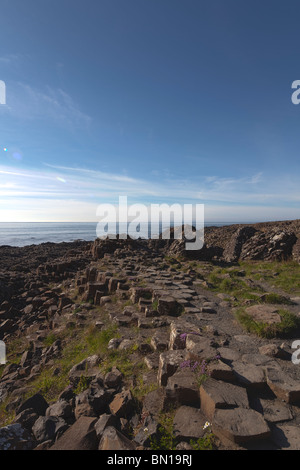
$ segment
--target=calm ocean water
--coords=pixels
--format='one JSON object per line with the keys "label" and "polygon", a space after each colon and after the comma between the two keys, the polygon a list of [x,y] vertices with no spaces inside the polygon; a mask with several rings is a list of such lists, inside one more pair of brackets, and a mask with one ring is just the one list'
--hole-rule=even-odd
{"label": "calm ocean water", "polygon": [[[52,242],[56,243],[63,242],[68,242],[76,240],[82,240],[91,241],[97,238],[96,229],[98,223],[14,223],[0,222],[0,246],[3,245],[17,246],[21,247],[36,244],[40,244],[46,242]],[[206,224],[207,226],[212,225],[216,226],[229,225],[233,224],[234,222],[229,223],[212,223]]]}

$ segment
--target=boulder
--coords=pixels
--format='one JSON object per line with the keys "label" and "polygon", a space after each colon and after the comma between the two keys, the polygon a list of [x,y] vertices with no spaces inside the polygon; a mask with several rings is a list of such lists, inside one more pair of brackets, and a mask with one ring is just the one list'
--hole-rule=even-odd
{"label": "boulder", "polygon": [[68,427],[67,423],[61,418],[54,416],[40,416],[35,422],[32,428],[32,432],[37,442],[41,442],[49,440],[54,440],[58,433],[63,433]]}
{"label": "boulder", "polygon": [[51,450],[96,450],[98,446],[98,440],[94,426],[97,421],[95,418],[87,417],[82,416],[60,437],[50,449]]}
{"label": "boulder", "polygon": [[232,367],[225,363],[223,360],[218,359],[208,363],[207,368],[207,375],[212,378],[226,382],[231,382],[231,383],[235,382],[235,376]]}
{"label": "boulder", "polygon": [[69,380],[72,386],[76,387],[79,383],[82,378],[88,381],[91,381],[96,378],[99,373],[99,367],[100,357],[96,354],[85,359],[79,363],[73,366],[69,373]]}
{"label": "boulder", "polygon": [[185,339],[187,334],[195,332],[200,334],[200,330],[195,325],[183,320],[179,320],[171,322],[170,327],[169,348],[170,350],[185,349],[186,343]]}
{"label": "boulder", "polygon": [[110,426],[117,428],[119,424],[119,420],[116,416],[112,414],[107,414],[105,413],[100,416],[98,420],[95,424],[95,429],[98,439],[100,440],[106,428]]}
{"label": "boulder", "polygon": [[18,423],[24,428],[30,431],[31,431],[32,428],[36,420],[38,419],[39,415],[35,413],[33,409],[25,409],[16,416],[14,420],[14,423]]}
{"label": "boulder", "polygon": [[178,369],[185,359],[185,354],[182,350],[177,350],[173,351],[172,350],[161,353],[159,358],[158,381],[159,385],[166,386],[168,378],[172,376]]}
{"label": "boulder", "polygon": [[68,422],[73,419],[74,415],[73,410],[71,404],[64,400],[58,400],[58,401],[51,405],[49,407],[46,411],[46,416],[54,416],[59,417],[67,421]]}
{"label": "boulder", "polygon": [[104,385],[109,388],[117,388],[121,385],[123,377],[123,374],[115,367],[113,367],[111,371],[107,373],[104,379]]}
{"label": "boulder", "polygon": [[168,334],[159,330],[155,332],[151,339],[151,346],[152,346],[154,350],[162,352],[168,350],[168,345],[169,339]]}
{"label": "boulder", "polygon": [[76,396],[75,405],[75,416],[77,420],[81,416],[97,416],[105,412],[107,408],[108,404],[112,398],[112,392],[101,387],[96,385],[92,385],[87,389],[82,392]]}
{"label": "boulder", "polygon": [[131,390],[124,390],[116,395],[113,400],[110,404],[109,406],[111,413],[118,417],[119,418],[126,418],[130,415],[133,410],[134,402],[134,400],[130,391]]}
{"label": "boulder", "polygon": [[49,405],[42,395],[38,393],[31,397],[26,400],[17,410],[17,414],[18,414],[27,409],[30,409],[35,413],[40,416],[44,416]]}
{"label": "boulder", "polygon": [[0,428],[0,450],[32,450],[36,444],[32,436],[28,431],[22,427],[20,423],[15,423],[10,425]]}
{"label": "boulder", "polygon": [[132,450],[136,450],[136,444],[132,441],[131,441],[112,426],[110,426],[105,429],[99,444],[98,450],[102,450],[117,451]]}

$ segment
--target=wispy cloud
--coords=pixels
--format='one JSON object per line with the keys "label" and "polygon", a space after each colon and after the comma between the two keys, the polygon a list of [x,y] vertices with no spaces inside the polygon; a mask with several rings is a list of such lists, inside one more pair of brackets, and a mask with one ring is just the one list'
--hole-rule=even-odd
{"label": "wispy cloud", "polygon": [[[299,209],[300,195],[298,190],[300,183],[299,178],[290,176],[281,176],[280,181],[267,179],[260,173],[241,178],[232,178],[204,177],[198,181],[193,180],[163,179],[153,181],[144,179],[85,168],[74,168],[67,166],[57,166],[46,163],[43,169],[18,169],[4,166],[0,167],[0,216],[4,217],[4,210],[7,218],[12,216],[6,211],[18,211],[22,208],[24,214],[32,214],[38,208],[36,215],[40,212],[43,203],[46,211],[42,220],[95,220],[97,207],[101,203],[110,203],[117,204],[119,196],[127,195],[129,205],[138,202],[147,204],[156,203],[204,203],[212,218],[222,220],[227,219],[232,220],[234,214],[239,215],[239,219],[248,220],[252,213],[255,220],[255,206],[257,215],[264,212],[267,218],[276,209],[281,208],[281,213],[294,214],[294,218],[300,217]],[[214,208],[218,208],[218,217]]]}
{"label": "wispy cloud", "polygon": [[[47,86],[42,89],[38,89],[23,82],[11,82],[7,84],[7,106],[1,108],[1,112],[9,115],[15,118],[26,120],[38,120],[51,121],[64,128],[76,129],[77,128],[88,128],[92,122],[92,118],[89,115],[82,111],[74,99],[67,92],[62,89]],[[5,57],[1,58],[4,62]]]}
{"label": "wispy cloud", "polygon": [[85,174],[92,178],[99,178],[111,181],[123,182],[132,183],[136,183],[137,179],[123,175],[114,174],[90,169],[74,167],[63,166],[57,165],[53,165],[48,163],[44,163],[44,165],[48,167],[56,170],[60,170],[70,172],[77,172],[83,174]]}
{"label": "wispy cloud", "polygon": [[1,66],[8,66],[15,65],[19,64],[23,57],[22,55],[18,54],[7,54],[0,56],[0,62]]}

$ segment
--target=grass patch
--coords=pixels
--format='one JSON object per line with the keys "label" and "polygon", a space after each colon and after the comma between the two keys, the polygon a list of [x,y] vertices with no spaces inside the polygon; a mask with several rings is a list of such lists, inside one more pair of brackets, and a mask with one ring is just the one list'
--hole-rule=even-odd
{"label": "grass patch", "polygon": [[281,289],[288,294],[300,295],[300,264],[293,262],[249,262],[240,262],[236,268],[227,268],[215,267],[207,277],[213,291],[229,295],[235,298],[234,305],[237,307],[246,300],[251,300],[255,303],[262,303],[284,305],[292,305],[293,303],[285,296],[278,293],[266,293],[262,287],[252,282],[254,280],[262,282],[267,282],[270,286]]}
{"label": "grass patch", "polygon": [[174,435],[173,429],[173,425],[175,410],[170,410],[169,412],[161,413],[159,419],[159,424],[158,435],[150,439],[150,444],[151,450],[176,450],[176,439]]}
{"label": "grass patch", "polygon": [[[69,373],[72,367],[87,357],[95,354],[111,356],[107,350],[107,345],[112,338],[117,336],[117,325],[108,325],[106,329],[99,331],[96,327],[91,327],[86,330],[73,330],[64,334],[65,344],[62,351],[61,357],[55,360],[55,364],[50,367],[45,366],[38,377],[29,383],[30,387],[24,399],[38,392],[42,394],[48,402],[55,401],[59,395],[69,384]],[[88,386],[83,375],[79,383],[77,392],[83,391]],[[50,343],[58,337],[49,335],[51,337],[46,341]],[[60,370],[58,374],[52,373],[56,369]]]}
{"label": "grass patch", "polygon": [[9,399],[5,399],[0,405],[0,420],[1,426],[7,426],[10,424],[12,424],[16,415],[15,411],[7,411],[7,406],[9,403]]}
{"label": "grass patch", "polygon": [[40,373],[39,377],[32,382],[29,390],[23,398],[26,399],[36,393],[41,393],[45,399],[49,402],[54,401],[58,398],[59,394],[66,388],[69,382],[68,379],[68,374],[63,373],[53,374],[53,368],[49,369],[45,369]]}
{"label": "grass patch", "polygon": [[90,380],[86,378],[83,374],[80,378],[79,382],[77,386],[74,390],[74,392],[76,395],[79,394],[88,388],[90,384]]}
{"label": "grass patch", "polygon": [[115,324],[111,324],[104,329],[100,331],[94,326],[90,326],[85,337],[85,340],[87,344],[87,349],[90,355],[94,354],[98,354],[106,352],[108,344],[111,339],[119,336],[118,331],[118,326]]}
{"label": "grass patch", "polygon": [[156,382],[148,384],[145,384],[142,376],[141,376],[136,379],[136,386],[132,389],[132,393],[135,398],[140,401],[142,401],[147,394],[158,389],[159,387],[158,383]]}
{"label": "grass patch", "polygon": [[50,333],[45,339],[44,337],[43,344],[46,346],[50,346],[55,343],[55,341],[59,338],[54,333]]}
{"label": "grass patch", "polygon": [[274,338],[288,338],[296,336],[300,329],[300,318],[292,313],[282,309],[278,310],[278,312],[281,318],[281,323],[268,324],[260,322],[256,322],[251,316],[247,314],[243,308],[239,308],[236,313],[236,318],[241,324],[248,332],[253,333],[261,337],[269,339]]}
{"label": "grass patch", "polygon": [[[175,450],[178,442],[174,433],[174,429],[173,425],[176,409],[172,408],[166,412],[162,412],[159,417],[159,422],[158,435],[150,439],[150,444],[151,450]],[[209,426],[207,431],[203,437],[196,440],[191,440],[190,444],[193,450],[213,450],[216,448],[215,443],[215,437],[211,431]]]}
{"label": "grass patch", "polygon": [[241,262],[240,265],[245,271],[247,275],[253,279],[267,281],[276,287],[281,289],[288,294],[296,295],[300,295],[300,264],[295,261],[269,262],[262,262],[249,261],[245,262]]}
{"label": "grass patch", "polygon": [[269,304],[275,304],[282,305],[280,304],[289,305],[293,305],[293,302],[292,302],[287,298],[284,296],[274,293],[267,293],[269,294],[265,294],[260,300],[261,302]]}
{"label": "grass patch", "polygon": [[258,295],[262,294],[263,290],[257,286],[255,289],[255,293],[253,286],[250,287],[244,279],[235,271],[227,272],[226,269],[216,268],[209,274],[208,279],[211,286],[210,289],[218,293],[222,293],[235,298],[235,305],[238,306],[242,301],[247,300],[258,300]]}
{"label": "grass patch", "polygon": [[203,437],[196,440],[192,440],[191,439],[190,444],[193,450],[213,450],[216,448],[215,443],[215,437],[213,433],[211,432],[207,432]]}

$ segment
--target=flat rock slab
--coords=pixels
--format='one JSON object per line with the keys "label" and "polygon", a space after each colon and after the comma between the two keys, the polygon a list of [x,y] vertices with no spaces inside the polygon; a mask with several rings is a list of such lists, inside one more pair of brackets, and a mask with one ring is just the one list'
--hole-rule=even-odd
{"label": "flat rock slab", "polygon": [[98,445],[98,440],[94,426],[97,421],[97,418],[81,416],[55,443],[49,450],[96,450]]}
{"label": "flat rock slab", "polygon": [[161,388],[155,390],[147,394],[144,399],[143,404],[142,414],[148,415],[150,414],[155,417],[159,417],[160,414],[162,410],[164,410],[165,405],[166,401],[165,390],[162,386]]}
{"label": "flat rock slab", "polygon": [[241,444],[256,440],[266,439],[270,437],[271,433],[270,429],[268,425],[261,415],[261,414],[251,409],[243,408],[237,408],[228,410],[217,409],[213,417],[212,430],[222,442],[222,438],[228,439],[237,444]]}
{"label": "flat rock slab", "polygon": [[300,450],[300,429],[298,426],[294,426],[289,424],[278,424],[272,428],[272,440],[279,449],[284,450]]}
{"label": "flat rock slab", "polygon": [[228,347],[220,347],[222,348],[218,348],[219,353],[223,361],[230,364],[231,362],[236,360],[240,360],[241,356],[241,355],[238,351]]}
{"label": "flat rock slab", "polygon": [[275,395],[280,399],[290,404],[295,404],[300,403],[300,383],[296,381],[279,368],[267,367],[266,366],[267,383]]}
{"label": "flat rock slab", "polygon": [[279,400],[268,400],[260,398],[257,398],[253,407],[257,411],[261,413],[266,421],[272,423],[277,423],[285,421],[293,420],[293,415],[290,407],[285,403]]}
{"label": "flat rock slab", "polygon": [[277,368],[278,366],[278,362],[271,357],[268,356],[263,354],[255,353],[253,354],[249,353],[247,354],[243,354],[241,359],[243,362],[247,362],[257,366],[267,366],[265,365],[271,366]]}
{"label": "flat rock slab", "polygon": [[187,359],[198,361],[208,360],[216,358],[218,354],[218,349],[214,347],[214,341],[209,338],[203,336],[199,336],[194,334],[188,334],[186,338],[186,343]]}
{"label": "flat rock slab", "polygon": [[158,301],[158,307],[157,309],[160,315],[162,315],[179,316],[182,308],[174,297],[169,296],[167,297],[160,297]]}
{"label": "flat rock slab", "polygon": [[207,372],[211,378],[218,380],[220,380],[226,382],[231,382],[231,383],[235,382],[235,377],[233,369],[227,364],[221,360],[218,359],[208,364],[207,368]]}
{"label": "flat rock slab", "polygon": [[271,324],[281,323],[281,318],[279,314],[278,313],[278,309],[271,305],[254,305],[247,308],[246,309],[246,313],[253,318],[254,321],[262,323]]}
{"label": "flat rock slab", "polygon": [[253,341],[253,337],[249,335],[240,334],[242,335],[234,335],[233,338],[235,340],[239,343],[247,344],[252,345]]}
{"label": "flat rock slab", "polygon": [[258,366],[248,362],[240,361],[234,361],[232,364],[233,371],[236,378],[237,383],[248,388],[253,390],[256,389],[263,389],[266,385],[266,380],[265,373],[263,367]]}
{"label": "flat rock slab", "polygon": [[178,441],[189,441],[192,439],[198,439],[202,437],[205,433],[204,427],[206,419],[203,415],[199,409],[188,406],[181,406],[177,411],[174,418],[173,425],[173,431],[175,436]]}
{"label": "flat rock slab", "polygon": [[238,407],[249,407],[249,403],[247,393],[245,389],[232,384],[209,378],[200,386],[200,394],[201,410],[206,417],[211,421],[213,417],[216,409],[226,409]]}

